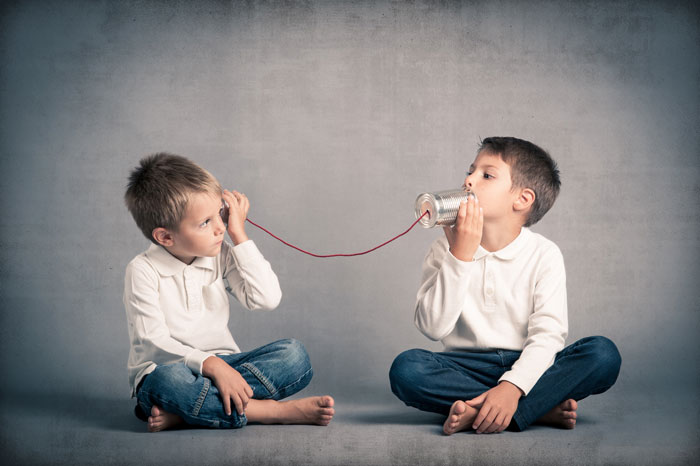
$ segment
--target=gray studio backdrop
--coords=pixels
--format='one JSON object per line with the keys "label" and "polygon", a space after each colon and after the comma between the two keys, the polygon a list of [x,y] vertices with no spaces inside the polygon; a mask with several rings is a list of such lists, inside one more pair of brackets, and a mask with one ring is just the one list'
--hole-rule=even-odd
{"label": "gray studio backdrop", "polygon": [[[565,2],[559,1],[407,2],[27,2],[3,2],[0,29],[1,174],[0,353],[3,392],[96,393],[109,397],[128,397],[127,373],[128,337],[121,297],[126,262],[148,246],[125,209],[122,198],[128,172],[144,154],[165,150],[189,156],[215,174],[224,186],[246,192],[252,203],[250,218],[297,245],[321,254],[365,250],[406,229],[413,220],[413,201],[420,192],[459,187],[481,137],[511,134],[546,147],[560,164],[564,188],[553,210],[533,229],[553,239],[562,249],[567,265],[571,332],[568,342],[590,334],[604,334],[617,342],[624,359],[618,390],[684,386],[697,393],[698,376],[699,142],[699,13],[691,2]],[[369,256],[315,260],[248,226],[249,233],[278,273],[284,295],[280,307],[272,313],[249,313],[232,300],[230,327],[243,350],[286,336],[302,340],[316,369],[311,391],[358,398],[390,396],[387,373],[393,357],[409,347],[440,348],[413,328],[413,306],[424,253],[441,231],[418,229]]]}

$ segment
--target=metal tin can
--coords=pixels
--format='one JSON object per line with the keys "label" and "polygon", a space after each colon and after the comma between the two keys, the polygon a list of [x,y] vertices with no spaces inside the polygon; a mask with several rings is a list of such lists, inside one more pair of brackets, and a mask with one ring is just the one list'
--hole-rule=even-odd
{"label": "metal tin can", "polygon": [[219,214],[221,217],[225,225],[228,226],[229,214],[229,206],[227,202],[226,201],[222,201],[222,206],[219,212]]}
{"label": "metal tin can", "polygon": [[462,189],[441,191],[433,193],[423,193],[418,196],[415,203],[415,212],[416,218],[420,218],[427,210],[429,214],[421,219],[419,223],[425,228],[431,228],[437,226],[450,226],[454,224],[456,220],[459,208],[461,202],[467,202],[469,196],[473,196],[476,200],[476,196],[473,192]]}

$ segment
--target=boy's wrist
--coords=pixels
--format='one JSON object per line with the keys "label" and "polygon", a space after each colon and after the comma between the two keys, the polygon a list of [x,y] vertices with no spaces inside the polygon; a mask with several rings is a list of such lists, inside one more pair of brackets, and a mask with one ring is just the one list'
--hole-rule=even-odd
{"label": "boy's wrist", "polygon": [[475,252],[470,255],[469,253],[465,253],[464,251],[459,248],[455,248],[453,247],[451,248],[450,249],[450,253],[457,259],[464,262],[469,262],[473,261],[474,254]]}
{"label": "boy's wrist", "polygon": [[233,231],[235,232],[230,231],[228,232],[231,239],[233,241],[234,245],[237,245],[246,241],[249,239],[245,231],[245,230],[241,231]]}
{"label": "boy's wrist", "polygon": [[511,382],[507,381],[508,380],[504,380],[499,383],[499,385],[500,385],[509,392],[513,394],[513,396],[517,396],[518,399],[522,397],[524,393],[520,388]]}
{"label": "boy's wrist", "polygon": [[217,356],[213,355],[204,360],[202,367],[202,375],[211,379],[215,379],[217,374],[221,369],[221,363],[229,367],[222,359]]}

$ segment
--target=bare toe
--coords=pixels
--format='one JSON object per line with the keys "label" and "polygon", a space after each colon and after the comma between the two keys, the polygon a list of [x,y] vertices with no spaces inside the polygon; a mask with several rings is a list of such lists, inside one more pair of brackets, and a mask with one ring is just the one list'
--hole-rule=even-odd
{"label": "bare toe", "polygon": [[577,409],[577,403],[576,401],[572,399],[568,399],[559,405],[562,410],[565,411],[576,411]]}
{"label": "bare toe", "polygon": [[155,405],[151,408],[151,416],[148,417],[148,432],[156,432],[168,429],[183,424],[184,420],[176,414],[166,412],[161,408]]}
{"label": "bare toe", "polygon": [[450,409],[448,417],[443,426],[443,432],[448,435],[450,435],[458,431],[466,429],[468,425],[473,419],[468,413],[468,406],[463,401],[459,400],[454,402]]}

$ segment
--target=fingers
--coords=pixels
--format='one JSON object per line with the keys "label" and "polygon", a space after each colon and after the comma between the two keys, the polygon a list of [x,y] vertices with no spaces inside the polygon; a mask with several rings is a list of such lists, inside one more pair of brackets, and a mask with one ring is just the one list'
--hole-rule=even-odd
{"label": "fingers", "polygon": [[507,429],[510,424],[512,419],[512,415],[507,415],[502,423],[502,425],[499,431],[497,432],[501,432],[506,429]]}
{"label": "fingers", "polygon": [[486,418],[490,411],[490,406],[486,406],[481,408],[471,427],[478,432],[476,433],[480,433],[484,430],[482,425],[486,419]]}
{"label": "fingers", "polygon": [[248,198],[244,194],[237,191],[231,191],[224,189],[222,195],[232,208],[237,208],[237,210],[243,213],[244,217],[247,216],[248,211],[250,207],[250,202]]}
{"label": "fingers", "polygon": [[235,404],[236,411],[240,416],[244,411],[241,399],[240,398],[237,394],[235,394],[231,396],[231,401],[232,399],[234,406]]}
{"label": "fingers", "polygon": [[[476,219],[476,225],[477,231],[482,231],[483,229],[484,216],[483,215],[483,208],[479,207],[479,211],[478,215]],[[478,206],[478,199],[477,201],[476,200]]]}
{"label": "fingers", "polygon": [[224,412],[229,416],[232,414],[231,409],[231,398],[228,396],[222,396],[222,400],[224,407]]}
{"label": "fingers", "polygon": [[480,410],[472,426],[476,433],[499,433],[506,429],[510,423],[513,416],[494,406],[487,405]]}
{"label": "fingers", "polygon": [[498,432],[502,431],[502,424],[505,418],[505,414],[501,413],[497,413],[499,414],[495,415],[489,427],[484,430],[484,433],[491,433]]}
{"label": "fingers", "polygon": [[468,215],[468,207],[469,203],[467,202],[460,202],[460,205],[458,211],[457,218],[455,223],[455,227],[458,228],[464,225],[466,219]]}
{"label": "fingers", "polygon": [[231,398],[233,401],[236,408],[236,412],[240,415],[244,413],[248,403],[249,399],[247,396],[238,393],[232,395]]}
{"label": "fingers", "polygon": [[246,204],[250,205],[249,204],[249,200],[244,194],[237,191],[230,191],[224,188],[222,195],[225,198],[233,200],[237,205],[242,206]]}
{"label": "fingers", "polygon": [[477,198],[470,196],[466,202],[461,202],[460,205],[455,223],[455,228],[465,227],[474,230],[480,231],[483,226],[483,210],[480,206]]}
{"label": "fingers", "polygon": [[470,215],[469,217],[470,223],[470,227],[474,230],[478,229],[478,225],[481,209],[478,203],[478,199],[470,196],[469,201],[469,205],[470,209],[469,211]]}
{"label": "fingers", "polygon": [[470,400],[467,400],[465,403],[474,408],[480,408],[483,404],[484,401],[486,397],[486,392],[485,392],[480,395]]}

